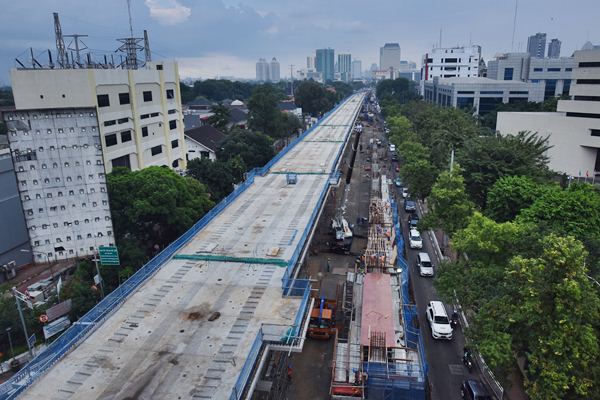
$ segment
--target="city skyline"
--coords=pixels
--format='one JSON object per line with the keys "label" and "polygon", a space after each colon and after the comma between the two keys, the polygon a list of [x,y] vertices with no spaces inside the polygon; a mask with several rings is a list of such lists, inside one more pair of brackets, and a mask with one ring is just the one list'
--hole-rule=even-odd
{"label": "city skyline", "polygon": [[[490,5],[479,2],[463,0],[456,4],[437,4],[426,28],[417,23],[419,8],[415,5],[399,5],[387,1],[372,6],[367,16],[360,2],[333,2],[319,6],[323,12],[316,14],[306,11],[317,5],[315,1],[299,4],[258,0],[251,5],[237,5],[229,1],[213,1],[202,6],[189,0],[142,0],[132,2],[133,31],[139,37],[143,29],[148,29],[153,57],[163,59],[175,59],[179,62],[181,78],[209,78],[217,76],[231,76],[250,79],[254,77],[256,60],[267,51],[276,55],[282,66],[305,64],[306,56],[314,53],[315,49],[331,47],[338,53],[350,53],[366,66],[379,60],[379,48],[387,42],[398,42],[402,49],[402,59],[419,62],[421,56],[438,42],[442,28],[442,47],[473,44],[481,44],[485,60],[489,60],[497,53],[510,51],[514,13],[514,2]],[[51,12],[59,12],[65,34],[79,33],[90,35],[83,41],[97,54],[110,54],[118,47],[115,38],[129,36],[125,1],[109,0],[102,4],[86,4],[85,10],[72,0],[47,2],[27,0],[5,5],[0,31],[4,38],[0,47],[0,84],[8,84],[8,70],[14,66],[14,57],[26,58],[31,46],[35,55],[54,48]],[[570,55],[587,41],[600,42],[600,29],[593,20],[594,13],[576,15],[567,4],[554,0],[544,3],[544,9],[529,3],[519,5],[514,50],[525,51],[528,37],[536,32],[546,32],[550,38],[558,37],[562,42],[562,55]],[[470,14],[448,23],[447,15],[457,8],[468,7]],[[597,5],[590,0],[580,6],[592,9]],[[18,22],[27,18],[35,23],[27,26]]]}

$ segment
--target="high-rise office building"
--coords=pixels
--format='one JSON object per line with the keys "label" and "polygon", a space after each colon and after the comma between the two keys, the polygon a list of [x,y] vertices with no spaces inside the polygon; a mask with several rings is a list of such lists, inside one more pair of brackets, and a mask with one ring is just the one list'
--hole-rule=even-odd
{"label": "high-rise office building", "polygon": [[263,58],[260,58],[258,62],[256,64],[256,80],[260,82],[265,82],[269,81],[270,77],[270,66],[268,62]]}
{"label": "high-rise office building", "polygon": [[315,57],[313,56],[307,56],[307,62],[306,67],[308,71],[313,70],[315,70]]}
{"label": "high-rise office building", "polygon": [[354,80],[358,80],[362,79],[362,62],[359,60],[353,60],[352,63],[352,79]]}
{"label": "high-rise office building", "polygon": [[340,74],[340,79],[345,82],[349,82],[352,78],[352,65],[351,54],[345,54],[341,53],[343,54],[338,54],[338,71]]}
{"label": "high-rise office building", "polygon": [[272,82],[279,82],[280,78],[280,64],[275,57],[273,57],[270,63],[269,70],[269,80]]}
{"label": "high-rise office building", "polygon": [[324,82],[334,80],[334,49],[328,48],[318,49],[316,51],[315,65],[317,72],[320,72],[322,76]]}
{"label": "high-rise office building", "polygon": [[548,45],[548,58],[559,58],[560,56],[561,42],[559,39],[555,38],[553,39],[552,39]]}
{"label": "high-rise office building", "polygon": [[533,57],[544,58],[546,49],[546,33],[537,33],[528,38],[527,52]]}
{"label": "high-rise office building", "polygon": [[379,68],[383,71],[390,71],[393,76],[400,70],[401,64],[400,62],[401,58],[401,51],[400,47],[398,43],[385,43],[383,47],[380,48],[380,63]]}

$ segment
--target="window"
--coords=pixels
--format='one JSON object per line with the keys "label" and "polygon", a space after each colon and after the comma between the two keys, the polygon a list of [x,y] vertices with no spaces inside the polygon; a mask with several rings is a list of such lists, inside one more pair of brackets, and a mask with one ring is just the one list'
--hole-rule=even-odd
{"label": "window", "polygon": [[120,118],[122,119],[118,119],[117,122],[118,124],[122,124],[127,123],[129,119],[127,118]]}
{"label": "window", "polygon": [[600,79],[577,79],[576,83],[579,84],[600,84]]}
{"label": "window", "polygon": [[538,68],[534,68],[533,71],[536,72],[542,72],[543,70],[543,68],[542,68],[536,67]]}
{"label": "window", "polygon": [[150,117],[150,114],[142,114],[140,117],[140,119],[146,119]]}
{"label": "window", "polygon": [[104,124],[105,127],[116,125],[116,121],[115,120],[111,120],[109,121],[105,121]]}
{"label": "window", "polygon": [[178,147],[178,140],[172,140],[171,143],[171,145],[173,149]]}
{"label": "window", "polygon": [[591,136],[600,137],[600,129],[590,129],[590,132]]}
{"label": "window", "polygon": [[474,94],[474,91],[457,91],[457,94]]}
{"label": "window", "polygon": [[147,137],[148,135],[148,127],[142,127],[142,137]]}
{"label": "window", "polygon": [[101,95],[97,95],[98,108],[99,107],[106,107],[110,106],[109,95],[107,94],[99,94]]}
{"label": "window", "polygon": [[124,131],[122,132],[121,133],[121,142],[123,143],[131,141],[132,139],[131,131]]}
{"label": "window", "polygon": [[580,62],[579,65],[580,68],[587,67],[600,67],[600,62],[596,61],[594,62]]}
{"label": "window", "polygon": [[159,115],[159,113],[157,112],[153,113],[152,114],[151,112],[150,117],[158,117]]}
{"label": "window", "polygon": [[572,68],[568,67],[569,68],[565,68],[565,71],[570,72],[568,71],[572,71]]}
{"label": "window", "polygon": [[173,161],[172,166],[174,168],[180,167],[179,166],[179,160],[177,159]]}
{"label": "window", "polygon": [[178,111],[175,109],[169,109],[168,112],[168,114],[174,114]]}
{"label": "window", "polygon": [[166,91],[166,95],[167,99],[174,99],[174,90],[172,89],[167,89]]}
{"label": "window", "polygon": [[64,133],[64,132],[63,128],[58,128],[58,133]]}
{"label": "window", "polygon": [[162,153],[162,147],[160,145],[151,148],[151,155],[154,156]]}
{"label": "window", "polygon": [[512,80],[513,78],[513,74],[514,68],[505,68],[504,71],[504,80]]}
{"label": "window", "polygon": [[171,129],[172,130],[177,128],[177,122],[176,120],[173,120],[169,121],[169,129]]}
{"label": "window", "polygon": [[548,68],[547,71],[550,72],[560,72],[561,70],[561,68]]}
{"label": "window", "polygon": [[528,95],[528,91],[510,91],[509,94],[513,94]]}
{"label": "window", "polygon": [[159,70],[163,70],[163,66],[162,64],[158,64],[157,66],[156,64],[156,69]]}
{"label": "window", "polygon": [[107,147],[117,145],[117,138],[116,134],[110,134],[105,136],[105,143]]}
{"label": "window", "polygon": [[119,93],[119,101],[121,105],[130,104],[130,96],[128,92],[123,92],[125,93]]}
{"label": "window", "polygon": [[481,91],[480,94],[503,94],[503,92],[501,91]]}
{"label": "window", "polygon": [[144,102],[148,102],[152,101],[152,92],[150,91],[144,91],[143,94],[143,98]]}

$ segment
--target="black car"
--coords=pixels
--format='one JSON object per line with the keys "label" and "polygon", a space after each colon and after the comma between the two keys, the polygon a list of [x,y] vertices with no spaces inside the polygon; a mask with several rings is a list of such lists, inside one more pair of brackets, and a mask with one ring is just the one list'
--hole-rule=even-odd
{"label": "black car", "polygon": [[417,228],[417,225],[419,221],[419,217],[416,213],[412,213],[408,215],[407,222],[409,230],[412,229]]}
{"label": "black car", "polygon": [[463,381],[461,388],[461,395],[463,399],[468,400],[492,400],[492,396],[491,396],[485,387],[480,381],[471,379]]}
{"label": "black car", "polygon": [[416,204],[413,200],[406,198],[404,201],[404,210],[407,212],[411,213],[416,212]]}

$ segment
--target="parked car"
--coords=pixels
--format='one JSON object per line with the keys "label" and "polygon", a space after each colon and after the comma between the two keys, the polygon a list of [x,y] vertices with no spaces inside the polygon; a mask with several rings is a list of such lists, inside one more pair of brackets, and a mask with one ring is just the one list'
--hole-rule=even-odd
{"label": "parked car", "polygon": [[[391,158],[393,162],[394,161],[398,161],[398,157],[396,153],[394,153]],[[397,168],[399,167],[397,166],[396,166]]]}
{"label": "parked car", "polygon": [[[397,173],[400,172],[400,166],[396,164],[395,169],[395,170]],[[395,156],[396,158],[395,154],[392,158],[393,161]],[[397,161],[397,158],[394,160]]]}
{"label": "parked car", "polygon": [[364,167],[364,170],[367,171],[371,171],[371,166],[370,164],[366,164]]}
{"label": "parked car", "polygon": [[402,182],[400,177],[396,177],[394,180],[394,184],[396,187],[400,187],[402,186]]}
{"label": "parked car", "polygon": [[408,198],[405,198],[404,201],[404,208],[406,212],[416,212],[416,203],[412,200]]}
{"label": "parked car", "polygon": [[419,216],[415,213],[411,213],[408,217],[407,222],[409,230],[412,229],[416,229],[419,221]]}
{"label": "parked car", "polygon": [[396,146],[394,144],[390,144],[389,147],[389,151],[392,153],[396,151]]}
{"label": "parked car", "polygon": [[430,301],[427,307],[426,314],[431,330],[432,336],[435,339],[444,339],[451,340],[453,331],[444,304],[440,301]]}
{"label": "parked car", "polygon": [[420,276],[427,276],[432,277],[434,274],[434,268],[429,256],[427,252],[419,252],[416,265],[418,266]]}
{"label": "parked car", "polygon": [[409,235],[409,247],[412,249],[421,249],[423,246],[422,238],[419,231],[416,229],[411,229]]}
{"label": "parked car", "polygon": [[472,379],[468,379],[463,382],[461,386],[461,395],[463,399],[468,400],[492,400],[491,396],[485,387],[480,381]]}
{"label": "parked car", "polygon": [[408,188],[404,187],[402,189],[402,196],[403,198],[407,198],[409,195]]}

